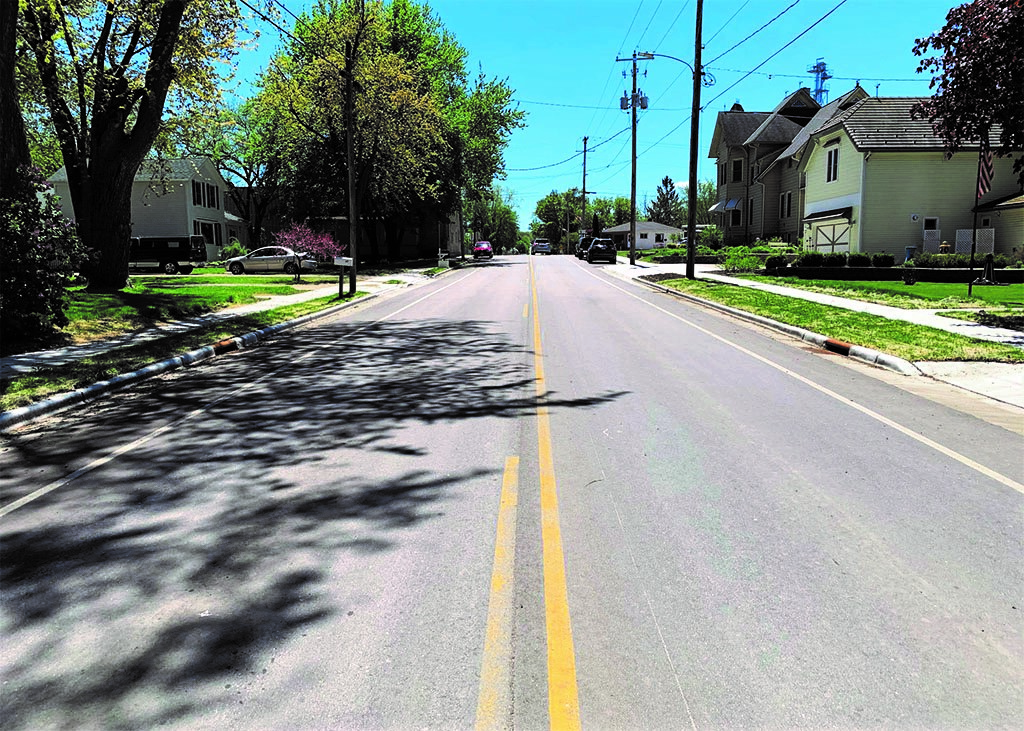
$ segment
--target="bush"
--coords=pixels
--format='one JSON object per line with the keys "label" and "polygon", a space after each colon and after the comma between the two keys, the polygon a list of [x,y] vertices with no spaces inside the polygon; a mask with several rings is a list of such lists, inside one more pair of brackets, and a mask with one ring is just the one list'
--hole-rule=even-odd
{"label": "bush", "polygon": [[824,255],[824,266],[829,267],[845,267],[847,263],[847,257],[846,253],[840,252],[829,252]]}
{"label": "bush", "polygon": [[728,250],[722,263],[725,270],[731,272],[747,272],[758,271],[762,269],[762,260],[760,257],[750,254],[745,247],[736,247],[736,248]]}
{"label": "bush", "polygon": [[248,253],[246,248],[236,239],[233,238],[221,251],[222,258],[227,259],[244,255]]}
{"label": "bush", "polygon": [[871,257],[872,266],[878,268],[893,267],[895,263],[894,255],[890,253],[874,253]]}
{"label": "bush", "polygon": [[799,267],[820,267],[824,266],[825,257],[823,253],[815,251],[807,251],[800,255],[794,263]]}
{"label": "bush", "polygon": [[52,336],[55,330],[66,325],[67,289],[79,268],[87,259],[86,250],[78,238],[73,224],[63,217],[57,200],[37,168],[22,168],[19,184],[11,197],[0,199],[0,259],[3,263],[0,278],[0,329],[6,342],[40,342]]}
{"label": "bush", "polygon": [[711,225],[701,229],[697,237],[698,244],[716,250],[721,248],[723,239],[722,231],[716,225]]}
{"label": "bush", "polygon": [[779,269],[787,267],[788,263],[788,257],[784,255],[775,255],[767,257],[765,264],[766,269]]}
{"label": "bush", "polygon": [[847,267],[871,267],[871,259],[870,255],[862,253],[850,253],[847,258]]}

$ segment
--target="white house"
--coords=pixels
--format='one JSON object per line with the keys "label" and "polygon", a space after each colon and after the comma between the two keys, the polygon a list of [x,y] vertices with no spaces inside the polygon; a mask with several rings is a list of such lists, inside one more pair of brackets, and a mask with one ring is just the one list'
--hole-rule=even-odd
{"label": "white house", "polygon": [[[132,195],[132,236],[162,236],[203,235],[207,243],[208,260],[220,259],[220,250],[230,239],[235,228],[244,231],[244,225],[226,216],[224,202],[228,186],[214,164],[206,157],[159,160],[145,160],[136,175]],[[64,215],[70,219],[75,220],[66,171],[63,166],[48,179],[60,198]]]}

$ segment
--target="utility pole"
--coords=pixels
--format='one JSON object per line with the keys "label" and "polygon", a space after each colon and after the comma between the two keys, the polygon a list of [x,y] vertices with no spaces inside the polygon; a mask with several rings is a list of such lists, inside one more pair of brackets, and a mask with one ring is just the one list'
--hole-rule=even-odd
{"label": "utility pole", "polygon": [[[346,41],[345,48],[346,67],[345,72],[345,86],[346,158],[348,197],[349,239],[348,254],[352,261],[349,271],[349,296],[355,296],[358,260],[357,256],[358,226],[358,208],[356,184],[354,145],[353,138],[355,133],[354,112],[354,52],[350,41]],[[342,282],[339,278],[339,297]]]}
{"label": "utility pole", "polygon": [[647,98],[638,94],[637,83],[637,60],[651,60],[654,56],[650,53],[640,53],[634,52],[630,58],[616,58],[617,62],[632,61],[632,95],[627,99],[625,92],[620,103],[620,109],[631,109],[632,125],[632,162],[631,185],[630,264],[635,266],[636,254],[636,176],[637,142],[636,138],[637,122],[637,107],[647,109]]}
{"label": "utility pole", "polygon": [[585,220],[586,214],[586,197],[587,193],[586,188],[586,161],[588,137],[584,135],[583,140],[583,174],[581,192],[582,201],[580,235],[582,237],[586,222]]}
{"label": "utility pole", "polygon": [[695,279],[696,219],[696,212],[698,188],[697,161],[699,137],[699,122],[701,86],[705,81],[702,75],[701,53],[702,49],[702,12],[703,0],[697,0],[696,9],[695,38],[695,51],[693,73],[693,96],[691,112],[690,155],[689,165],[686,278],[691,280]]}

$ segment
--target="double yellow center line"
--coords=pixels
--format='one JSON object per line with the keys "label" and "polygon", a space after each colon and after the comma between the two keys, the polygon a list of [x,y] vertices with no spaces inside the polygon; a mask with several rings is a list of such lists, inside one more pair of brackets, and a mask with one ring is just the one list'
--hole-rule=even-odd
{"label": "double yellow center line", "polygon": [[[553,462],[549,413],[545,404],[546,390],[536,283],[531,259],[530,266],[533,313],[533,338],[537,409],[543,574],[547,654],[549,723],[551,729],[581,729],[575,661],[557,497],[557,484]],[[508,718],[501,718],[502,708],[509,710],[511,680],[508,676],[511,652],[512,574],[514,563],[514,541],[518,480],[518,458],[510,457],[506,462],[499,516],[476,725],[478,729],[503,727]]]}

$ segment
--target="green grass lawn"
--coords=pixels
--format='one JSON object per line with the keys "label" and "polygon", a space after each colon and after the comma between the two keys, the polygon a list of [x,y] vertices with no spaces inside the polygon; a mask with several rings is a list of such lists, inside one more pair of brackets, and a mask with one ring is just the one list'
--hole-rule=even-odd
{"label": "green grass lawn", "polygon": [[1010,346],[971,338],[927,327],[829,306],[740,286],[697,280],[677,279],[659,282],[664,286],[717,302],[846,342],[880,351],[911,361],[981,361],[1024,362],[1024,350]]}
{"label": "green grass lawn", "polygon": [[973,297],[967,298],[967,284],[919,282],[909,286],[900,281],[855,281],[807,280],[790,277],[770,277],[755,275],[737,275],[745,279],[829,294],[907,309],[950,309],[964,307],[978,308],[995,305],[1008,308],[1024,307],[1024,284],[1013,284],[1005,286],[973,286]]}

